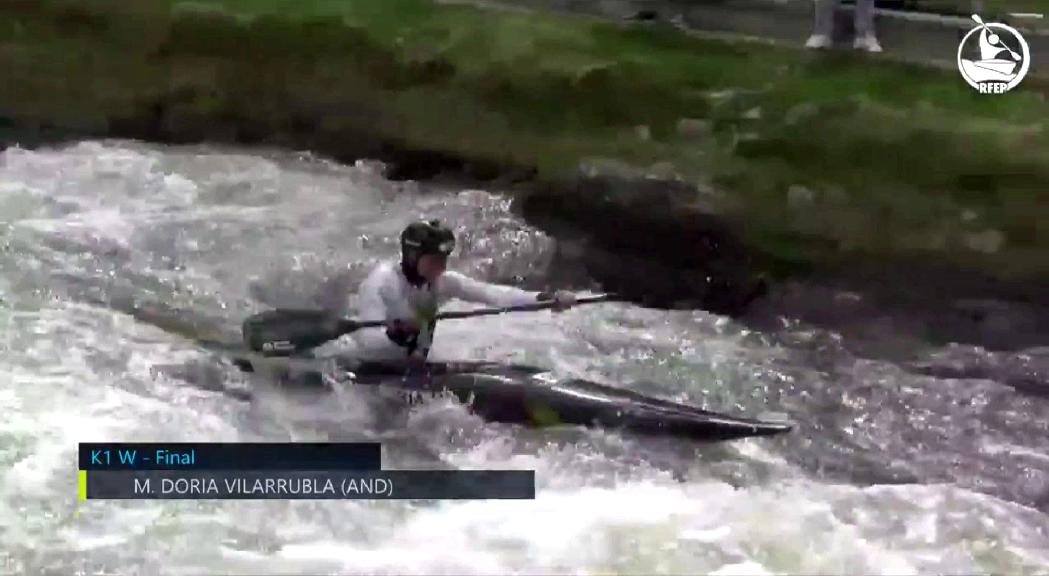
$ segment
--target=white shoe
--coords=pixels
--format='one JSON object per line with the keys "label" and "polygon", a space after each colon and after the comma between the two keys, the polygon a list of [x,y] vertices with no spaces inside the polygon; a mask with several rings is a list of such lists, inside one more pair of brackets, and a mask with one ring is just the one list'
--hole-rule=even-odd
{"label": "white shoe", "polygon": [[857,37],[854,42],[854,49],[864,50],[871,53],[878,53],[882,52],[882,48],[876,37],[872,34],[861,37]]}
{"label": "white shoe", "polygon": [[805,48],[816,49],[822,49],[829,48],[832,44],[831,38],[827,35],[819,34],[812,34],[805,44]]}

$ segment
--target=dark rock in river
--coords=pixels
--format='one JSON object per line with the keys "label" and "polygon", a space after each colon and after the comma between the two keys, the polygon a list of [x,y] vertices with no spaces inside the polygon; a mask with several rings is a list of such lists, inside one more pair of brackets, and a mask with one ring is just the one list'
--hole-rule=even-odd
{"label": "dark rock in river", "polygon": [[765,282],[758,274],[749,253],[723,218],[699,210],[693,204],[697,193],[694,188],[681,183],[607,176],[595,176],[538,188],[522,195],[519,209],[526,219],[576,248],[575,253],[559,262],[562,267],[580,267],[606,290],[646,306],[663,307],[699,307],[715,313],[735,316],[741,314],[753,300],[766,292]]}

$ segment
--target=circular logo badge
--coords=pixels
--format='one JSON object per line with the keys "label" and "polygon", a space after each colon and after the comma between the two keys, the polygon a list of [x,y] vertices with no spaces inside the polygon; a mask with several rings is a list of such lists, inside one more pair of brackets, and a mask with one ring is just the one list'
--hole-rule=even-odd
{"label": "circular logo badge", "polygon": [[973,20],[979,24],[965,35],[960,43],[957,56],[958,66],[962,76],[968,84],[982,94],[1003,94],[1011,90],[1021,83],[1030,68],[1030,51],[1027,42],[1017,30],[1005,24],[999,23],[986,23],[977,15],[972,15]]}

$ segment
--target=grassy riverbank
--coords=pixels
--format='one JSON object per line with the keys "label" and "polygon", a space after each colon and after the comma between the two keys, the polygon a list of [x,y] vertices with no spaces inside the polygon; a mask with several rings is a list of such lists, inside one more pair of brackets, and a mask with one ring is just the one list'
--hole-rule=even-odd
{"label": "grassy riverbank", "polygon": [[439,6],[424,0],[212,0],[190,4],[159,1],[136,3],[9,0],[0,5],[0,63],[9,81],[0,82],[0,131],[8,141],[60,133],[146,137],[170,141],[232,141],[296,146],[343,158],[407,149],[470,161],[482,175],[504,168],[534,169],[539,181],[556,181],[584,163],[677,178],[699,187],[694,203],[722,216],[766,266],[785,271],[832,269],[855,262],[935,260],[996,278],[1039,282],[1049,278],[1049,108],[1046,84],[1030,81],[1005,97],[977,96],[956,74],[847,54],[816,54],[760,44],[699,39],[660,27],[631,27],[574,17],[484,11],[464,6]]}

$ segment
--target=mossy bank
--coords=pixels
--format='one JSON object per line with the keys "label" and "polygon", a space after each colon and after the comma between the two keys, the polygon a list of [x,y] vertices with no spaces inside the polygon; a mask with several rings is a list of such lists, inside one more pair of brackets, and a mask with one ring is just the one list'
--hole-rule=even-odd
{"label": "mossy bank", "polygon": [[619,24],[578,17],[510,13],[412,0],[217,0],[197,3],[29,0],[6,0],[0,7],[0,141],[25,145],[75,137],[130,137],[169,142],[232,142],[309,149],[344,161],[369,156],[391,161],[393,178],[429,178],[445,173],[477,180],[500,179],[500,185],[520,195],[522,212],[537,223],[586,245],[592,274],[624,290],[632,283],[615,270],[628,260],[653,269],[662,284],[645,287],[663,303],[678,298],[687,284],[706,308],[736,311],[749,299],[753,278],[934,267],[972,276],[1023,299],[1049,284],[1049,86],[1032,79],[1005,97],[979,96],[955,74],[848,54],[815,54],[757,43],[693,38],[670,28]]}

